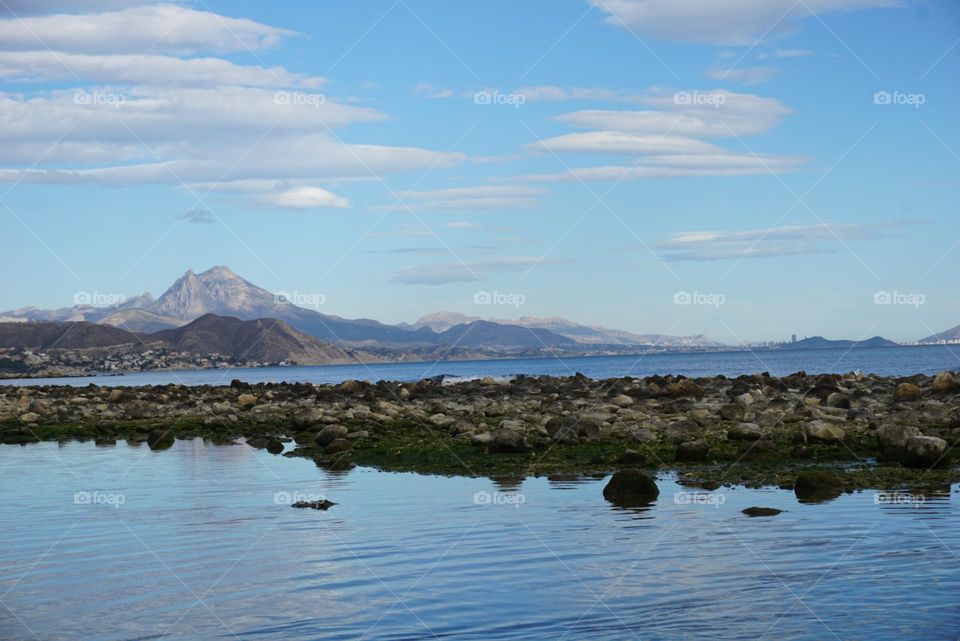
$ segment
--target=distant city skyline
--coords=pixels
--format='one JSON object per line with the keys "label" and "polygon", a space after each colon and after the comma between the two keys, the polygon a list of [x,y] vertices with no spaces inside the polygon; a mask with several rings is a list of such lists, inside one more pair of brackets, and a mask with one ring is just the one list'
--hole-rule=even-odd
{"label": "distant city skyline", "polygon": [[323,313],[399,324],[439,310],[492,318],[556,317],[644,334],[706,335],[725,343],[795,340],[797,336],[912,341],[960,324],[955,274],[960,266],[960,219],[957,215],[960,138],[954,119],[960,96],[960,7],[948,0],[924,2],[881,0],[749,0],[735,13],[707,0],[679,4],[660,0],[489,2],[455,7],[423,2],[235,3],[74,2],[41,1],[0,4],[0,244],[10,272],[0,295],[0,309],[71,307],[79,294],[131,297],[147,290],[157,296],[185,271],[226,265],[258,286],[308,297]]}

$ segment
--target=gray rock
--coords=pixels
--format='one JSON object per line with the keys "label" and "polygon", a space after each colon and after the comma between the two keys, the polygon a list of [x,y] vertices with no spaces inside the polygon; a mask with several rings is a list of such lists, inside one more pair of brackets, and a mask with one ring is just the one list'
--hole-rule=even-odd
{"label": "gray rock", "polygon": [[876,430],[876,434],[880,450],[886,455],[890,454],[889,458],[897,458],[896,454],[901,452],[906,446],[908,439],[912,437],[921,435],[920,431],[917,427],[897,422],[899,423],[886,423]]}
{"label": "gray rock", "polygon": [[328,425],[316,435],[316,444],[324,448],[337,439],[344,438],[348,435],[348,429],[340,425]]}
{"label": "gray rock", "polygon": [[617,471],[604,488],[603,495],[609,501],[620,504],[642,504],[655,500],[659,495],[659,489],[655,481],[640,470],[632,469]]}
{"label": "gray rock", "polygon": [[492,453],[521,453],[527,451],[527,444],[523,436],[519,433],[510,429],[501,429],[493,435],[488,446],[488,451]]}
{"label": "gray rock", "polygon": [[641,443],[650,443],[657,442],[659,438],[656,433],[648,429],[642,428],[632,432],[631,435],[634,440]]}
{"label": "gray rock", "polygon": [[944,439],[930,436],[911,436],[906,443],[902,462],[909,467],[922,468],[929,468],[946,464],[948,444]]}
{"label": "gray rock", "polygon": [[711,448],[709,444],[704,439],[682,443],[678,446],[675,454],[677,462],[700,462],[705,461]]}
{"label": "gray rock", "polygon": [[702,433],[702,427],[694,421],[687,419],[682,419],[669,425],[664,432],[665,439],[673,443],[680,443],[698,438]]}
{"label": "gray rock", "polygon": [[732,440],[751,441],[760,440],[763,436],[763,432],[759,426],[755,423],[740,423],[728,431],[728,438]]}
{"label": "gray rock", "polygon": [[806,425],[805,429],[807,437],[811,442],[833,444],[842,442],[845,437],[845,430],[838,425],[829,423],[822,420],[816,420]]}
{"label": "gray rock", "polygon": [[719,408],[719,413],[722,420],[735,421],[739,422],[743,421],[745,414],[744,407],[736,404],[725,404]]}

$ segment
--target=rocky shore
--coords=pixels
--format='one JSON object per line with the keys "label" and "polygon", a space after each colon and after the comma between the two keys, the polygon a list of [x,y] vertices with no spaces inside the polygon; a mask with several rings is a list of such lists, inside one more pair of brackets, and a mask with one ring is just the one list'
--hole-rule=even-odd
{"label": "rocky shore", "polygon": [[225,446],[243,439],[250,445],[277,454],[308,457],[330,470],[366,464],[387,470],[511,477],[545,474],[605,474],[619,469],[676,470],[684,482],[709,488],[729,484],[793,486],[800,473],[827,470],[832,493],[859,488],[951,483],[960,480],[960,470],[953,465],[952,450],[960,439],[960,379],[955,373],[897,378],[859,375],[811,375],[801,372],[780,378],[764,374],[727,378],[648,377],[592,380],[580,375],[563,378],[520,376],[508,381],[488,379],[448,384],[439,378],[410,383],[347,381],[337,385],[232,383],[228,386],[60,387],[0,387],[0,442],[12,444],[89,438],[106,447],[123,440],[162,451],[177,439],[201,437]]}

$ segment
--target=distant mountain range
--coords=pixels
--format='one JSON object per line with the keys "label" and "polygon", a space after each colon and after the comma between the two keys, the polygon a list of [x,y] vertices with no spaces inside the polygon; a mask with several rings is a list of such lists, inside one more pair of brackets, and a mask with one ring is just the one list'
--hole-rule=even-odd
{"label": "distant mountain range", "polygon": [[0,322],[38,321],[86,322],[116,327],[133,333],[148,334],[179,328],[207,314],[244,320],[280,319],[292,328],[340,349],[364,349],[433,352],[442,347],[495,352],[525,350],[535,352],[560,349],[570,353],[607,346],[614,350],[640,346],[677,347],[716,347],[721,345],[704,336],[678,337],[632,334],[628,332],[578,324],[563,318],[522,318],[518,320],[489,320],[448,312],[427,315],[413,324],[390,325],[369,319],[347,319],[294,305],[284,297],[252,284],[223,265],[198,274],[188,271],[157,299],[146,293],[110,307],[83,305],[52,310],[29,307],[0,313]]}
{"label": "distant mountain range", "polygon": [[299,364],[323,364],[351,362],[369,356],[362,352],[344,350],[298,331],[279,319],[242,320],[235,318],[207,314],[181,327],[144,334],[139,334],[108,325],[101,325],[85,321],[45,321],[0,323],[0,346],[40,351],[82,349],[126,348],[126,352],[163,347],[198,354],[217,353],[238,361],[277,362],[295,362]]}
{"label": "distant mountain range", "polygon": [[929,336],[920,340],[919,342],[925,344],[934,344],[938,343],[960,341],[960,325],[957,326],[940,333]]}
{"label": "distant mountain range", "polygon": [[896,342],[877,336],[862,341],[840,340],[830,340],[820,336],[806,338],[792,343],[787,343],[777,346],[777,349],[787,350],[798,349],[822,349],[841,348],[845,349],[898,346]]}

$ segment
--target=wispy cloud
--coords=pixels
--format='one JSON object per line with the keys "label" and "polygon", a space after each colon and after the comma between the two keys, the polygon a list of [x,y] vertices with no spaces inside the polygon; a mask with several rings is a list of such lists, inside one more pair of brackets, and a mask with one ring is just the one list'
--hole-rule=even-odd
{"label": "wispy cloud", "polygon": [[663,259],[670,261],[710,261],[730,259],[770,257],[835,252],[843,249],[845,242],[872,240],[884,237],[885,233],[904,224],[896,222],[866,224],[827,224],[788,226],[740,231],[695,231],[679,233],[656,245],[657,249],[663,250]]}
{"label": "wispy cloud", "polygon": [[493,274],[507,272],[523,272],[534,266],[543,266],[567,263],[572,261],[563,259],[534,257],[530,256],[514,256],[470,262],[452,262],[432,264],[404,269],[394,274],[392,282],[406,284],[429,285],[439,285],[460,282],[469,282],[485,280]]}
{"label": "wispy cloud", "polygon": [[211,224],[215,222],[215,219],[211,211],[204,208],[197,207],[192,209],[191,209],[177,217],[177,219],[187,221],[194,224]]}
{"label": "wispy cloud", "polygon": [[768,80],[779,73],[779,70],[771,67],[732,67],[714,66],[706,74],[708,78],[717,81],[726,81],[748,86],[760,84]]}
{"label": "wispy cloud", "polygon": [[544,194],[545,190],[535,187],[492,185],[477,186],[418,191],[413,191],[402,194],[402,204],[380,205],[373,207],[374,210],[387,210],[402,211],[407,208],[415,210],[482,210],[535,207],[539,202],[538,197]]}

